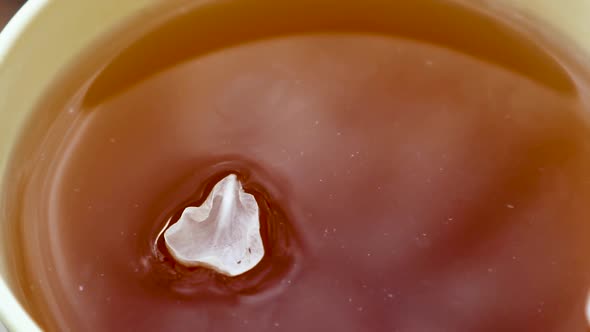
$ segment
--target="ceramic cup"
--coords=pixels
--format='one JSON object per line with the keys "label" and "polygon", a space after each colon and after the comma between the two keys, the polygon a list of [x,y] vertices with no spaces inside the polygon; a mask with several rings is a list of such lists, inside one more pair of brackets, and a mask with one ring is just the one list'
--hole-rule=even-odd
{"label": "ceramic cup", "polygon": [[[153,15],[156,8],[162,5],[162,0],[109,0],[91,1],[69,0],[29,0],[0,35],[0,190],[11,150],[26,119],[41,96],[62,69],[74,61],[77,55],[101,36],[132,17],[147,14]],[[507,14],[530,19],[553,33],[580,50],[580,55],[590,63],[590,0],[446,0],[451,1],[465,1],[471,5],[503,7]],[[18,285],[10,284],[7,278],[9,266],[7,258],[15,248],[7,248],[3,236],[11,221],[5,217],[2,193],[0,191],[0,321],[12,332],[32,332],[40,330],[21,304],[25,300],[14,295],[19,294]],[[189,0],[167,0],[166,6],[185,6]],[[189,5],[194,6],[217,0],[191,0]]]}

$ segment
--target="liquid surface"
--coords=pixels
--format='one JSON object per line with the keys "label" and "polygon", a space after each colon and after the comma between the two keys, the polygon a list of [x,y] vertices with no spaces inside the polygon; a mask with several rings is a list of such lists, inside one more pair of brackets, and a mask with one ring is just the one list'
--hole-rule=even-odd
{"label": "liquid surface", "polygon": [[[590,164],[586,107],[580,97],[587,90],[554,75],[529,77],[523,69],[536,54],[523,52],[510,66],[485,59],[429,42],[382,35],[321,33],[261,40],[218,50],[158,69],[146,77],[123,71],[108,71],[70,100],[54,122],[33,164],[23,164],[15,191],[22,225],[15,236],[23,256],[15,280],[24,290],[29,308],[46,328],[57,331],[324,331],[586,331],[585,308],[590,281],[589,230]],[[267,255],[254,270],[232,280],[205,269],[189,269],[176,265],[157,238],[169,220],[177,220],[182,209],[203,203],[212,186],[229,173],[237,173],[246,191],[254,195],[261,209],[261,231]],[[116,86],[117,74],[127,86],[108,92],[105,76]]]}

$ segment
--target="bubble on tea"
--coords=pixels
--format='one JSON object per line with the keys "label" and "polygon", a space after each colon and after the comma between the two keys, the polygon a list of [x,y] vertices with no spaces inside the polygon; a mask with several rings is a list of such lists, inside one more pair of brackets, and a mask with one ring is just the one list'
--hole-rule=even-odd
{"label": "bubble on tea", "polygon": [[170,253],[179,264],[189,267],[204,267],[212,269],[221,274],[232,277],[240,275],[254,268],[262,259],[265,253],[260,231],[259,208],[254,196],[245,192],[236,175],[231,174],[216,184],[207,198],[200,207],[189,207],[184,210],[179,220],[164,232],[164,237],[166,246]]}

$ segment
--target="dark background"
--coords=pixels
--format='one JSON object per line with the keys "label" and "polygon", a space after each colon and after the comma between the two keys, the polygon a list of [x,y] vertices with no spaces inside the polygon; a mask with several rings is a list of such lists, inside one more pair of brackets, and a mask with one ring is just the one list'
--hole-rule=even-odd
{"label": "dark background", "polygon": [[8,21],[20,7],[21,6],[27,1],[23,0],[0,0],[0,29],[2,29]]}

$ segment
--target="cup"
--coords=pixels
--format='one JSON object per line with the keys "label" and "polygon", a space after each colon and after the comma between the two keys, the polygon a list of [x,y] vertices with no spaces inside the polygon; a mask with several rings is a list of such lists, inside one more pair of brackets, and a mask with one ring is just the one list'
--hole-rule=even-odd
{"label": "cup", "polygon": [[[76,59],[79,54],[101,36],[131,17],[148,14],[153,15],[157,7],[163,4],[158,0],[103,0],[99,1],[53,0],[29,0],[0,34],[0,190],[5,177],[7,162],[25,121],[44,92],[61,71]],[[545,27],[547,31],[577,48],[584,61],[590,64],[590,0],[446,0],[466,3],[472,6],[490,6],[501,7],[506,14],[526,18]],[[10,267],[8,258],[15,249],[7,247],[4,236],[12,220],[6,219],[4,193],[0,192],[0,321],[12,332],[32,332],[40,330],[23,305],[25,299],[18,297],[20,286],[10,282],[7,277]],[[187,0],[168,0],[167,6],[186,6]],[[219,0],[192,0],[191,5],[198,5]]]}

